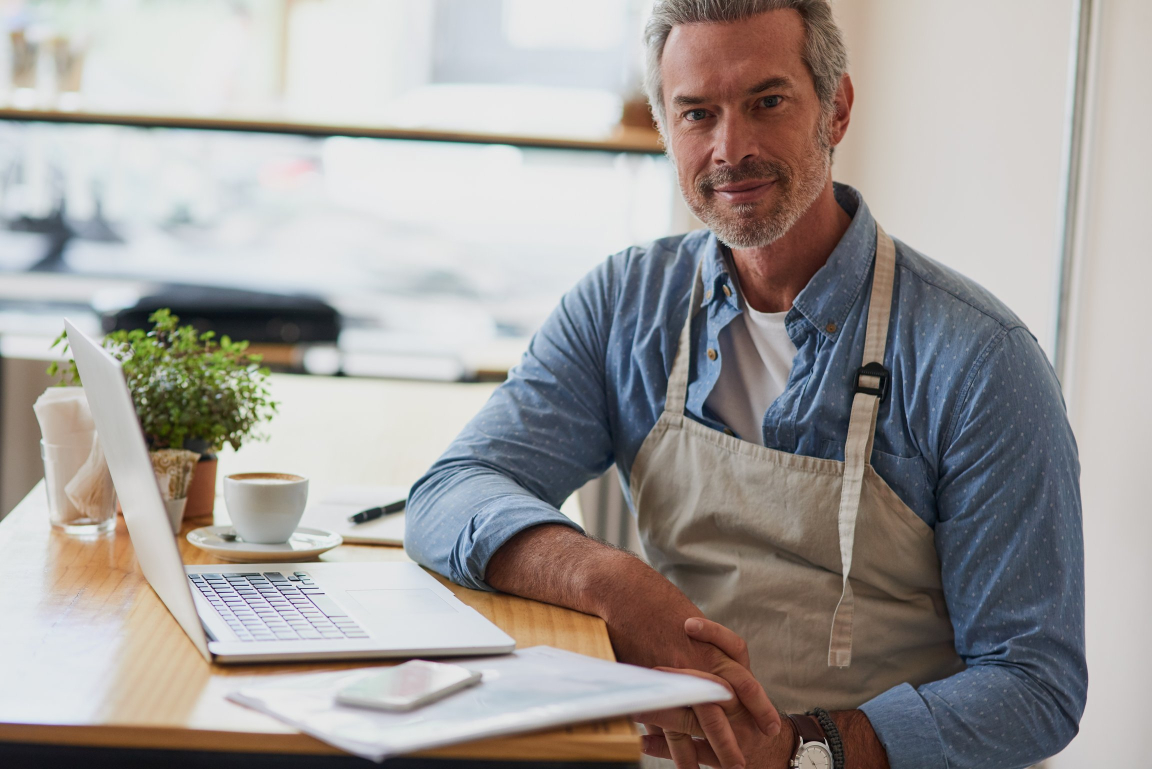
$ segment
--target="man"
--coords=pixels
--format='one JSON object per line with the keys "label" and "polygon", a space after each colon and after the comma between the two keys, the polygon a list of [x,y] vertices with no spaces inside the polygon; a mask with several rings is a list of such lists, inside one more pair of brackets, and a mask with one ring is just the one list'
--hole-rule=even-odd
{"label": "man", "polygon": [[[625,250],[594,271],[567,296],[534,338],[521,364],[411,493],[407,547],[414,558],[469,587],[503,590],[604,617],[621,661],[679,669],[727,682],[735,696],[729,703],[637,716],[650,727],[644,752],[676,760],[677,765],[890,767],[1019,767],[1053,754],[1075,735],[1085,700],[1082,545],[1077,456],[1055,375],[1021,321],[985,290],[883,234],[857,191],[831,183],[831,156],[848,128],[854,95],[841,39],[826,0],[661,0],[647,28],[649,97],[686,201],[709,229]],[[555,506],[615,462],[637,516],[648,564],[583,535]],[[779,719],[772,705],[797,716]]]}

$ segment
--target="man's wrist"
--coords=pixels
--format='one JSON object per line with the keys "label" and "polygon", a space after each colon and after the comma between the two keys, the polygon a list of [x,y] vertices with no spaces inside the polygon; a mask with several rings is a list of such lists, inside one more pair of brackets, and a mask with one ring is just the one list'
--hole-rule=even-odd
{"label": "man's wrist", "polygon": [[825,740],[832,754],[833,760],[833,769],[845,769],[845,755],[842,738],[838,727],[828,712],[822,708],[817,707],[808,713],[815,718],[824,734]]}
{"label": "man's wrist", "polygon": [[865,713],[858,710],[836,711],[829,713],[840,734],[843,745],[846,766],[850,769],[890,769],[886,751],[881,743]]}
{"label": "man's wrist", "polygon": [[780,711],[781,732],[769,743],[771,756],[765,765],[770,769],[788,769],[794,756],[798,742],[798,736],[795,726],[786,713]]}
{"label": "man's wrist", "polygon": [[[840,738],[842,750],[842,762],[836,766],[846,769],[889,769],[887,754],[875,733],[866,715],[860,710],[824,712],[833,725]],[[781,720],[783,728],[776,744],[787,746],[787,756],[782,758],[775,753],[765,765],[773,769],[791,766],[791,761],[799,745],[796,730],[791,718],[781,710]],[[832,747],[829,730],[821,724],[828,746]]]}

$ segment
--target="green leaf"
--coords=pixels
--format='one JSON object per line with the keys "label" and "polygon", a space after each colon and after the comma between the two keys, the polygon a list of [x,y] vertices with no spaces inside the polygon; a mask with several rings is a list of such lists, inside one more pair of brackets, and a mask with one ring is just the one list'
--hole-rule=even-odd
{"label": "green leaf", "polygon": [[[178,317],[164,307],[150,314],[151,330],[115,331],[106,336],[101,345],[122,363],[134,403],[151,448],[181,447],[189,440],[202,440],[217,451],[226,444],[237,450],[244,441],[267,439],[257,429],[277,413],[279,404],[270,398],[269,369],[259,366],[259,356],[245,354],[247,341],[234,342],[225,336],[217,345],[213,331],[198,334],[193,326],[178,326]],[[49,366],[49,374],[61,376],[61,384],[80,383],[74,361],[69,360],[65,371],[56,362]],[[62,343],[67,353],[66,334],[61,334],[53,344],[53,348]]]}

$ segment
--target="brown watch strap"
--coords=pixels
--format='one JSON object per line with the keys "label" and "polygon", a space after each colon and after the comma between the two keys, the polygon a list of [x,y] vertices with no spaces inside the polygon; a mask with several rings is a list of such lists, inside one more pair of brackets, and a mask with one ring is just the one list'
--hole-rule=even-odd
{"label": "brown watch strap", "polygon": [[813,742],[827,744],[827,739],[823,730],[818,721],[815,717],[805,714],[791,714],[787,717],[794,723],[798,736],[802,739],[804,743]]}

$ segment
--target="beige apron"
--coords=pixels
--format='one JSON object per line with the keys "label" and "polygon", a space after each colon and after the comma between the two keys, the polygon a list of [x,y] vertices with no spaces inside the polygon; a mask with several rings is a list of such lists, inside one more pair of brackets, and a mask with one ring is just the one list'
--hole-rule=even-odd
{"label": "beige apron", "polygon": [[[865,375],[857,382],[827,382],[824,386],[867,389],[854,395],[843,463],[773,450],[713,430],[685,416],[693,315],[699,310],[702,287],[698,270],[668,386],[665,409],[642,446],[631,473],[631,485],[644,551],[650,562],[702,609],[705,615],[738,633],[748,643],[753,671],[775,705],[791,713],[819,706],[832,710],[851,709],[903,681],[917,685],[949,676],[965,668],[954,649],[953,630],[946,608],[932,529],[901,501],[869,463],[880,400],[881,379]],[[891,304],[895,258],[893,241],[878,227],[876,260],[863,361],[883,363]]]}

